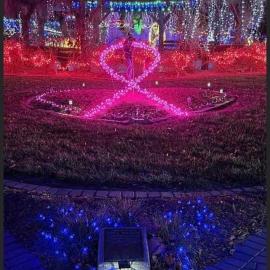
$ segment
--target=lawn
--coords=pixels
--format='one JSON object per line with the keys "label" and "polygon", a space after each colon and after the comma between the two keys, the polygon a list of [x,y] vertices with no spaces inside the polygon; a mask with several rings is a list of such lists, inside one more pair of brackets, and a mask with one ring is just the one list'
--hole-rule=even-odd
{"label": "lawn", "polygon": [[210,80],[213,89],[218,90],[222,88],[230,94],[238,97],[237,102],[225,109],[186,118],[172,118],[162,122],[149,125],[122,125],[109,123],[102,121],[76,119],[57,115],[44,110],[26,107],[25,103],[29,98],[46,91],[52,86],[56,89],[83,88],[82,83],[86,83],[84,88],[96,95],[97,90],[110,87],[117,88],[119,84],[110,81],[48,77],[25,77],[5,76],[4,81],[4,160],[5,176],[31,182],[70,186],[98,187],[146,189],[151,188],[173,188],[181,190],[196,190],[246,185],[265,184],[266,150],[266,88],[264,75],[219,75],[217,77],[195,76],[180,79],[176,81],[160,80],[158,84],[149,80],[145,83],[146,87],[155,87],[158,93],[162,87],[168,88],[168,99],[170,99],[170,86],[174,89],[181,88],[205,88]]}

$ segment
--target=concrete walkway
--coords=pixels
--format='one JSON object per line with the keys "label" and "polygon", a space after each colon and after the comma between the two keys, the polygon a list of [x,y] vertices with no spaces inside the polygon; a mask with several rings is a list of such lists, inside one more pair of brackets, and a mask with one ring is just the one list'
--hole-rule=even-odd
{"label": "concrete walkway", "polygon": [[267,250],[266,252],[267,244],[267,234],[265,229],[262,233],[257,234],[249,236],[245,241],[237,246],[235,252],[232,256],[213,266],[207,268],[204,270],[267,270]]}
{"label": "concrete walkway", "polygon": [[4,235],[4,269],[7,270],[44,270],[44,268],[42,267],[38,258],[26,249],[19,243],[15,240],[15,239],[9,232],[5,232]]}

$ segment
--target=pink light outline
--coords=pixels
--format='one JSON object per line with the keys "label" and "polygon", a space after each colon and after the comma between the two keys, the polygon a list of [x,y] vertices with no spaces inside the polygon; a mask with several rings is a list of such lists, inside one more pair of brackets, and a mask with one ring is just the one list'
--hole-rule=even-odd
{"label": "pink light outline", "polygon": [[91,118],[112,106],[116,101],[116,100],[125,95],[130,91],[135,90],[140,93],[144,94],[145,96],[153,101],[166,110],[175,114],[179,116],[183,115],[187,116],[189,114],[186,112],[184,112],[179,108],[172,104],[170,104],[153,93],[145,89],[142,89],[138,84],[144,79],[151,73],[152,73],[157,66],[160,61],[160,55],[157,49],[154,48],[145,43],[139,42],[133,42],[132,46],[136,48],[146,49],[150,51],[154,56],[154,60],[152,64],[139,76],[133,80],[129,81],[124,76],[119,74],[112,69],[106,62],[106,58],[108,54],[118,49],[123,49],[123,42],[119,42],[118,44],[114,44],[107,48],[101,53],[100,60],[100,64],[107,74],[108,74],[113,78],[123,83],[126,83],[127,85],[124,89],[117,91],[112,97],[107,99],[84,114],[84,117]]}

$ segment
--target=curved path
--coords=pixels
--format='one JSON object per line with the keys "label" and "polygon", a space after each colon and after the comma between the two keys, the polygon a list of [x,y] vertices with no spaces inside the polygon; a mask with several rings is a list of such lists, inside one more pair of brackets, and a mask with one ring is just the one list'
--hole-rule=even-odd
{"label": "curved path", "polygon": [[260,233],[249,236],[244,242],[239,244],[236,248],[235,253],[230,257],[213,266],[208,267],[204,270],[267,270],[267,250],[266,252],[267,244],[267,237],[266,228]]}
{"label": "curved path", "polygon": [[80,199],[95,198],[99,198],[103,199],[108,198],[126,198],[135,199],[140,198],[144,199],[149,198],[173,198],[194,197],[194,195],[198,197],[226,196],[228,196],[242,193],[243,192],[256,192],[265,190],[264,186],[258,186],[238,188],[217,190],[209,191],[198,192],[170,191],[166,190],[162,191],[154,191],[118,190],[112,190],[108,189],[106,190],[66,188],[45,186],[41,185],[37,185],[20,182],[9,180],[4,180],[4,184],[5,188],[9,189],[25,191],[33,194],[51,196],[67,197],[75,199],[82,198]]}
{"label": "curved path", "polygon": [[6,231],[4,234],[4,269],[7,270],[44,270],[44,269],[41,265],[39,260],[36,256],[26,249],[19,243],[16,240],[10,233]]}

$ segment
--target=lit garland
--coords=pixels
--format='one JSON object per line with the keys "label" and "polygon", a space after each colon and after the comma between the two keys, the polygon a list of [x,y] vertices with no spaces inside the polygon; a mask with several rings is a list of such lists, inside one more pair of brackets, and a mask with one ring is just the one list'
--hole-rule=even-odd
{"label": "lit garland", "polygon": [[172,62],[174,65],[176,69],[177,73],[179,73],[184,71],[187,69],[192,67],[193,62],[196,58],[195,53],[186,53],[179,51],[175,51],[174,53],[173,51],[171,58]]}
{"label": "lit garland", "polygon": [[48,20],[53,20],[55,19],[54,12],[53,1],[55,0],[47,0],[47,16]]}
{"label": "lit garland", "polygon": [[138,84],[147,77],[157,66],[160,61],[160,55],[156,49],[146,44],[137,42],[133,42],[132,46],[136,48],[145,49],[149,51],[153,54],[153,61],[151,65],[139,76],[133,80],[127,80],[124,76],[117,73],[107,64],[106,59],[107,61],[107,56],[116,50],[123,48],[123,44],[121,41],[119,44],[113,45],[109,47],[103,51],[100,57],[100,63],[103,69],[113,78],[127,85],[124,89],[121,90],[114,94],[111,98],[107,99],[103,102],[85,113],[85,118],[91,118],[105,110],[111,106],[121,97],[125,95],[130,91],[135,90],[145,95],[150,99],[154,101],[158,104],[163,108],[172,113],[176,115],[187,115],[187,113],[182,111],[182,110],[162,99],[153,93],[145,89],[142,89]]}
{"label": "lit garland", "polygon": [[4,17],[3,20],[4,36],[10,37],[15,35],[16,34],[20,34],[22,29],[21,20],[19,19],[13,19]]}
{"label": "lit garland", "polygon": [[[105,9],[112,11],[114,16],[109,15],[101,25],[100,30],[100,40],[107,42],[111,42],[114,38],[107,38],[112,34],[107,31],[118,23],[109,19],[117,16],[121,13],[125,12],[125,18],[121,23],[125,27],[133,29],[147,41],[147,32],[141,30],[148,29],[154,21],[149,14],[161,11],[167,15],[171,13],[170,17],[165,26],[165,32],[183,34],[183,40],[186,41],[192,40],[201,41],[207,45],[213,41],[223,44],[227,44],[232,43],[233,33],[241,33],[241,40],[250,44],[260,38],[260,34],[258,31],[262,22],[265,9],[266,0],[241,0],[239,8],[240,23],[236,25],[236,14],[233,13],[232,7],[235,7],[235,3],[231,3],[227,0],[191,0],[169,1],[159,0],[161,1],[127,1],[105,1]],[[72,1],[70,5],[66,5],[62,2],[57,4],[54,0],[47,0],[47,22],[44,28],[44,33],[45,37],[56,37],[62,35],[61,30],[58,25],[51,23],[51,21],[55,21],[54,14],[55,11],[62,11],[66,16],[64,21],[67,25],[68,36],[74,37],[76,31],[74,31],[75,23],[68,23],[68,18],[73,16],[74,9],[80,9],[80,1],[76,0]],[[12,19],[4,17],[4,37],[10,37],[16,34],[21,34],[21,19]],[[31,19],[30,40],[35,40],[39,33],[37,30],[37,17],[35,12]],[[94,30],[89,18],[85,16],[86,34],[87,41],[91,42]],[[98,0],[85,1],[86,12],[98,7]],[[137,24],[132,21],[135,12],[139,12],[141,17]],[[119,33],[113,31],[113,36],[115,32],[116,38]],[[207,19],[205,21],[205,13],[207,13]]]}
{"label": "lit garland", "polygon": [[[19,63],[19,61],[24,60],[25,60],[23,57],[23,47],[21,43],[7,40],[9,41],[7,41],[4,42],[4,60],[5,68],[10,67],[8,66],[14,63]],[[16,62],[12,62],[15,60],[16,57]]]}
{"label": "lit garland", "polygon": [[97,8],[98,4],[98,1],[87,1],[86,4],[86,9],[92,10],[93,9]]}
{"label": "lit garland", "polygon": [[43,93],[35,97],[35,100],[38,102],[48,105],[52,106],[54,108],[64,111],[68,110],[71,107],[67,105],[60,105],[51,100],[47,100],[47,96],[50,95],[52,95],[58,93],[64,93],[74,91],[74,89],[63,90],[59,90],[57,91],[52,89],[45,93]]}
{"label": "lit garland", "polygon": [[43,51],[37,51],[37,52],[30,56],[29,59],[31,63],[32,63],[34,67],[38,68],[43,67],[49,65],[52,61],[52,59],[46,55],[45,55]]}
{"label": "lit garland", "polygon": [[222,0],[220,9],[217,10],[219,19],[219,23],[216,28],[217,30],[217,41],[221,42],[219,43],[222,44],[226,44],[230,43],[231,39],[232,30],[234,29],[234,16],[228,4],[228,1],[226,0]]}
{"label": "lit garland", "polygon": [[215,0],[211,0],[210,2],[208,16],[208,30],[207,41],[207,45],[210,42],[215,41],[215,17],[216,13],[215,4]]}
{"label": "lit garland", "polygon": [[50,55],[42,50],[36,50],[34,51],[23,46],[22,43],[11,40],[8,40],[4,42],[4,61],[5,69],[23,68],[27,67],[32,68],[41,68],[45,67],[49,65],[55,61],[54,56]]}
{"label": "lit garland", "polygon": [[184,19],[182,23],[182,25],[184,28],[184,40],[187,40],[189,36],[189,30],[191,23],[190,24],[191,17],[191,13],[190,2],[189,0],[185,0],[184,11],[183,9],[184,13]]}
{"label": "lit garland", "polygon": [[263,43],[254,43],[250,46],[246,46],[242,48],[231,48],[223,52],[215,52],[210,55],[210,60],[215,64],[217,71],[224,71],[229,72],[242,70],[245,71],[266,72],[266,45]]}
{"label": "lit garland", "polygon": [[45,45],[46,47],[63,48],[80,49],[80,41],[78,39],[72,38],[68,38],[62,37],[64,38],[59,37],[61,38],[54,38],[48,39],[45,41]]}
{"label": "lit garland", "polygon": [[[94,1],[86,1],[85,6],[85,7],[87,10],[91,10],[97,8],[98,5],[98,1],[96,0]],[[74,9],[79,9],[80,7],[80,2],[78,1],[72,1],[71,6]]]}
{"label": "lit garland", "polygon": [[200,16],[199,18],[200,12],[200,11],[202,0],[197,0],[196,3],[197,7],[195,13],[195,18],[194,18],[192,30],[191,34],[190,38],[191,36],[191,39],[193,39],[197,30],[197,28],[200,22]]}
{"label": "lit garland", "polygon": [[108,8],[112,11],[121,11],[132,12],[137,11],[141,12],[150,11],[171,11],[172,7],[181,8],[183,8],[183,4],[184,0],[176,1],[170,1],[169,3],[165,1],[161,1],[159,0],[157,1],[142,2],[136,1],[136,2],[116,1],[109,1],[107,5]]}
{"label": "lit garland", "polygon": [[249,39],[253,40],[257,38],[257,31],[262,21],[264,13],[264,0],[253,0],[251,5],[252,17],[250,24],[250,33],[248,37],[248,39]]}
{"label": "lit garland", "polygon": [[44,33],[45,37],[58,37],[63,35],[61,30],[60,23],[61,22],[55,21],[50,20],[46,22],[44,26]]}
{"label": "lit garland", "polygon": [[[4,36],[11,37],[16,34],[21,34],[22,30],[22,24],[21,19],[12,19],[4,17]],[[60,23],[57,21],[48,20],[50,21],[45,22],[44,27],[44,36],[47,37],[53,37],[62,36],[62,33],[60,27]],[[37,18],[35,14],[34,15],[30,21],[31,25],[30,29],[30,33],[34,36],[38,36],[37,27],[38,27],[37,22]]]}
{"label": "lit garland", "polygon": [[246,23],[245,16],[245,12],[246,12],[245,8],[246,4],[246,0],[241,0],[241,26],[242,24],[241,31],[241,37],[244,39],[246,39],[247,35]]}

